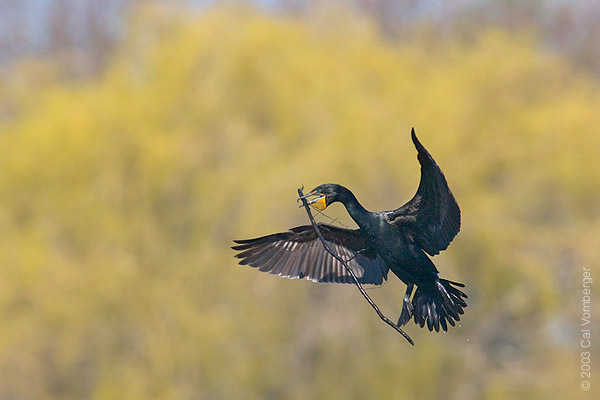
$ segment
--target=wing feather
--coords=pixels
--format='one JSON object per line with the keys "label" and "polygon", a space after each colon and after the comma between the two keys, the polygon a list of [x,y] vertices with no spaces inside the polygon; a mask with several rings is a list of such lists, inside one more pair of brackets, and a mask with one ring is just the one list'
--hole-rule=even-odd
{"label": "wing feather", "polygon": [[414,144],[418,152],[418,157],[421,167],[421,177],[419,186],[416,193],[412,199],[404,205],[388,214],[390,222],[411,231],[416,242],[430,255],[435,255],[447,248],[450,243],[460,230],[460,220],[461,216],[459,207],[448,185],[443,173],[431,155],[419,141],[413,129],[411,135]]}
{"label": "wing feather", "polygon": [[[287,232],[273,234],[253,239],[235,240],[236,246],[231,247],[239,253],[235,256],[241,259],[239,263],[243,265],[249,265],[262,271],[288,278],[304,278],[319,282],[348,283],[354,282],[345,267],[325,250],[318,238],[312,226],[301,226],[293,228]],[[324,224],[319,224],[320,229],[330,248],[341,257],[346,260],[361,283],[366,284],[380,284],[387,279],[388,267],[381,258],[372,250],[366,237],[358,230],[340,228]]]}

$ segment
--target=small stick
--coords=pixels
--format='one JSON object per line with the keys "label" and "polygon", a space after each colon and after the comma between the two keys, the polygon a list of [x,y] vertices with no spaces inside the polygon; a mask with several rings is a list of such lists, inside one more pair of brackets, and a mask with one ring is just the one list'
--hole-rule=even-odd
{"label": "small stick", "polygon": [[[414,343],[410,336],[382,313],[378,307],[371,299],[361,285],[354,273],[345,260],[331,250],[327,244],[311,212],[306,199],[301,198],[302,203],[307,213],[311,223],[324,248],[329,254],[342,263],[354,281],[355,284],[361,293],[382,320],[402,335],[410,344],[414,346]],[[299,187],[298,191],[299,197],[303,197],[303,189]]]}

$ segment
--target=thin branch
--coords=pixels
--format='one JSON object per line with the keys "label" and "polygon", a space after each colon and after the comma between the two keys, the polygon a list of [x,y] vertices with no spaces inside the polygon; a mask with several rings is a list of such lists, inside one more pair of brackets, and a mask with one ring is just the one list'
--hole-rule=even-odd
{"label": "thin branch", "polygon": [[311,223],[325,250],[333,257],[343,264],[346,269],[351,276],[355,284],[363,296],[373,308],[380,318],[382,320],[402,335],[410,344],[414,346],[414,343],[410,336],[383,314],[375,303],[371,299],[361,285],[354,273],[345,260],[331,250],[321,232],[311,212],[306,199],[302,198],[303,194],[303,189],[299,187],[298,194],[307,213]]}

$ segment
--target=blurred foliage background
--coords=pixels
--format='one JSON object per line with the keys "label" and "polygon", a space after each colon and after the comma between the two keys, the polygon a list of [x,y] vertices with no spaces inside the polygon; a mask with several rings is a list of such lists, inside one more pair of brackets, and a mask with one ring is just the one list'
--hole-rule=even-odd
{"label": "blurred foliage background", "polygon": [[[592,389],[580,390],[582,267],[591,268],[594,280],[600,252],[599,153],[600,67],[598,3],[542,2],[357,1],[346,3],[286,1],[216,3],[107,0],[97,1],[4,1],[0,14],[0,399],[514,399],[577,399],[600,394],[596,353],[592,357]],[[276,278],[236,264],[231,239],[253,237],[308,223],[305,213],[295,205],[296,189],[333,181],[350,187],[369,210],[396,208],[410,198],[418,186],[419,168],[409,134],[412,126],[445,172],[463,213],[463,229],[448,250],[433,259],[445,278],[465,282],[470,304],[460,326],[444,334],[431,333],[411,323],[406,329],[416,342],[414,349],[378,319],[352,285],[325,285]],[[395,279],[368,292],[389,317],[398,317],[405,285]],[[327,209],[328,215],[353,226],[340,205]],[[598,297],[593,289],[593,334],[598,331]]]}

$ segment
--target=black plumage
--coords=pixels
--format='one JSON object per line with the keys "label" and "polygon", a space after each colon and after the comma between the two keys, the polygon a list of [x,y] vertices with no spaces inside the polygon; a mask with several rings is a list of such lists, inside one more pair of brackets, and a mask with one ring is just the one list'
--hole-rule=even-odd
{"label": "black plumage", "polygon": [[[315,197],[308,202],[320,210],[335,202],[341,202],[360,229],[354,230],[341,228],[325,224],[318,224],[325,239],[332,250],[346,260],[361,283],[382,284],[390,270],[407,285],[398,326],[405,325],[411,318],[422,327],[426,325],[430,331],[448,330],[448,324],[454,326],[464,311],[466,294],[459,289],[463,284],[439,278],[437,269],[427,254],[433,256],[446,249],[460,229],[460,210],[442,172],[436,162],[417,138],[413,128],[411,135],[421,166],[421,180],[416,193],[410,201],[395,210],[376,212],[369,212],[359,203],[353,193],[345,187],[335,184],[320,185],[303,197]],[[343,265],[325,250],[311,225],[292,228],[287,232],[273,234],[254,239],[236,240],[233,249],[240,252],[235,256],[241,259],[240,264],[255,267],[261,271],[289,278],[305,278],[318,282],[353,283],[352,279]],[[415,284],[418,288],[412,294]]]}

